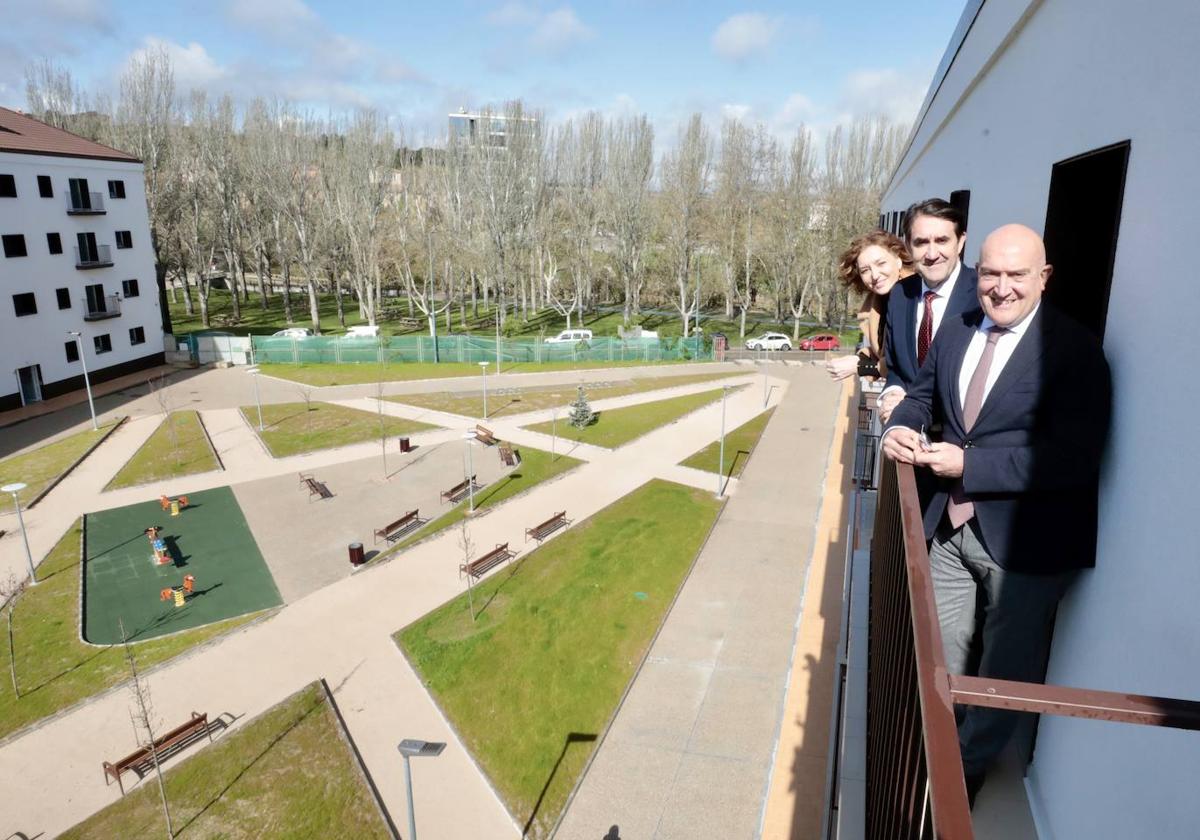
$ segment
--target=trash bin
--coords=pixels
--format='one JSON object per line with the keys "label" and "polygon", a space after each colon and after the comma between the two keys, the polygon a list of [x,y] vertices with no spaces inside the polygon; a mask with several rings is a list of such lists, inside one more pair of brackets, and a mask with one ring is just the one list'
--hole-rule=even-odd
{"label": "trash bin", "polygon": [[399,440],[400,451],[403,453],[407,453],[411,451],[411,445],[409,437],[400,437]]}
{"label": "trash bin", "polygon": [[354,542],[349,544],[348,548],[351,565],[356,567],[365,563],[364,549],[362,543],[358,542]]}

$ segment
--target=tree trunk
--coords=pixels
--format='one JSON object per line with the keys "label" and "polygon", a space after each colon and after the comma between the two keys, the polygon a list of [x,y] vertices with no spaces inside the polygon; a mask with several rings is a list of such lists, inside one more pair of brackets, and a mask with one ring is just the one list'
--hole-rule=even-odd
{"label": "tree trunk", "polygon": [[337,315],[338,320],[343,330],[346,328],[344,306],[342,294],[341,277],[341,271],[333,271],[333,281],[334,291],[336,299]]}
{"label": "tree trunk", "polygon": [[294,322],[294,317],[291,303],[290,290],[290,270],[291,264],[289,260],[285,259],[282,265],[282,296],[286,323],[291,326]]}

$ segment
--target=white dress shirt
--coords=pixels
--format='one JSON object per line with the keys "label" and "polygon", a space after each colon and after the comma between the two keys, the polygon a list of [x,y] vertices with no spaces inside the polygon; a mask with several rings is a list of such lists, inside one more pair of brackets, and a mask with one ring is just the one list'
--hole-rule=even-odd
{"label": "white dress shirt", "polygon": [[[962,263],[960,258],[949,276],[937,289],[931,289],[922,277],[921,286],[921,294],[917,301],[914,331],[915,340],[914,349],[919,345],[920,326],[924,315],[924,295],[932,290],[936,295],[932,301],[932,325],[931,342],[936,335],[946,310],[956,282],[961,272]],[[903,394],[905,390],[901,385],[893,385],[885,388],[880,396],[881,398],[891,392],[899,392]]]}
{"label": "white dress shirt", "polygon": [[[992,388],[1026,332],[1031,321],[1040,307],[1040,301],[1024,319],[1000,334],[984,386],[983,399],[985,404]],[[958,382],[960,409],[965,407],[966,394],[969,384],[982,356],[986,343],[989,329],[994,326],[994,322],[985,315],[968,345],[959,373]]]}

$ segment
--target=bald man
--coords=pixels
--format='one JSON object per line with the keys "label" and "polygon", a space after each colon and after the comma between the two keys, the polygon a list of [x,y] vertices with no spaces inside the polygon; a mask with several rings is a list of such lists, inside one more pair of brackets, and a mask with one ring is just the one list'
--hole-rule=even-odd
{"label": "bald man", "polygon": [[[1110,423],[1111,384],[1107,365],[1096,337],[1041,299],[1051,272],[1041,238],[1027,226],[1007,225],[991,233],[983,243],[978,268],[979,309],[942,325],[914,387],[894,411],[881,444],[886,456],[936,475],[936,487],[923,512],[926,538],[931,540],[930,565],[948,670],[953,674],[966,674],[973,641],[981,642],[980,676],[1036,682],[1043,680],[1052,618],[1058,602],[1080,569],[1094,566],[1099,466]],[[958,728],[971,803],[988,768],[1004,747],[1018,720],[1017,713],[968,706]],[[937,422],[943,425],[942,442],[928,443],[919,433]]]}

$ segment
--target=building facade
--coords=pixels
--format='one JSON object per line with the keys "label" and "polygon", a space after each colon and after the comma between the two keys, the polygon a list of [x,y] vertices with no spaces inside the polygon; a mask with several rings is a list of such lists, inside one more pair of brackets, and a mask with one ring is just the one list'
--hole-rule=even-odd
{"label": "building facade", "polygon": [[[1114,423],[1103,472],[1097,566],[1083,573],[1060,607],[1046,681],[1052,684],[1195,700],[1200,698],[1200,635],[1197,631],[1196,593],[1200,591],[1200,551],[1191,530],[1200,452],[1187,428],[1175,434],[1174,424],[1200,415],[1200,396],[1188,363],[1194,328],[1184,310],[1196,288],[1188,268],[1195,237],[1200,170],[1194,147],[1200,132],[1200,95],[1190,57],[1200,28],[1200,5],[1191,0],[1168,0],[1136,7],[1113,0],[970,0],[927,97],[909,144],[883,200],[881,223],[895,230],[910,203],[933,196],[950,197],[969,211],[966,263],[975,264],[985,234],[1003,223],[1020,222],[1044,233],[1053,273],[1045,296],[1101,336],[1114,378]],[[1200,765],[1200,733],[1042,716],[1024,787],[1041,838],[1195,837],[1200,823],[1200,799],[1193,794],[1195,768]]]}
{"label": "building facade", "polygon": [[93,384],[163,363],[164,326],[146,205],[142,163],[134,157],[52,127],[17,112],[0,108],[0,391],[0,410],[7,410],[83,387],[83,363]]}

